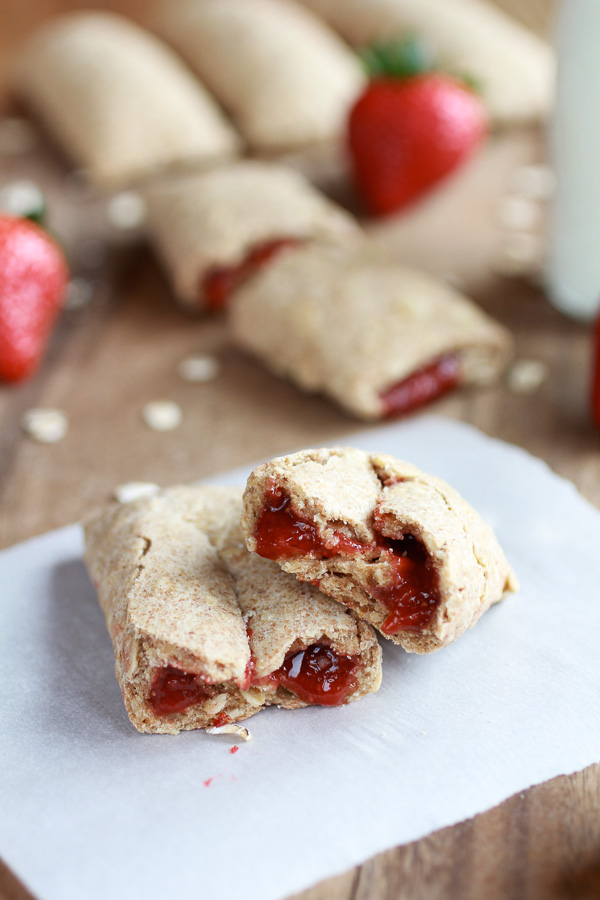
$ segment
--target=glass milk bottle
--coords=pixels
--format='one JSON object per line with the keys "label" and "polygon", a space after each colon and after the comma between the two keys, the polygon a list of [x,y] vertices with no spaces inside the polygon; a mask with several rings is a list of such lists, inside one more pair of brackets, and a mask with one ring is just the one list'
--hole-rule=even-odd
{"label": "glass milk bottle", "polygon": [[551,302],[562,311],[581,320],[590,320],[600,308],[600,0],[563,0],[559,15],[557,35],[558,75],[556,106],[550,137],[551,153],[556,175],[556,188],[550,224],[550,253],[547,271],[547,287]]}

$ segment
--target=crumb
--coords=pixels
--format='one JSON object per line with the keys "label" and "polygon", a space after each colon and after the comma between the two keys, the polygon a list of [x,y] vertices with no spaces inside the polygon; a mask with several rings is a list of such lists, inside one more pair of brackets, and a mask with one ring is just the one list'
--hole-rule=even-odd
{"label": "crumb", "polygon": [[106,215],[109,223],[114,229],[128,231],[141,227],[146,217],[146,204],[143,197],[139,194],[133,191],[124,191],[112,197],[107,204]]}
{"label": "crumb", "polygon": [[224,734],[234,734],[240,737],[245,741],[252,741],[252,736],[247,728],[234,724],[226,724],[226,725],[210,727],[206,729],[207,733],[215,735]]}
{"label": "crumb", "polygon": [[175,429],[181,424],[183,416],[181,408],[175,403],[171,401],[153,401],[145,405],[142,411],[142,417],[146,425],[153,430],[158,431],[169,431]]}
{"label": "crumb", "polygon": [[68,420],[64,412],[58,409],[46,408],[33,408],[25,412],[21,420],[21,427],[34,440],[41,443],[56,443],[64,438],[68,430]]}
{"label": "crumb", "polygon": [[0,190],[0,209],[13,215],[21,217],[41,216],[45,208],[45,199],[41,188],[33,180],[23,179],[10,182]]}
{"label": "crumb", "polygon": [[539,271],[543,257],[543,249],[541,240],[536,235],[522,232],[514,232],[506,241],[498,258],[494,264],[494,268],[499,274],[507,276],[517,276],[530,275]]}
{"label": "crumb", "polygon": [[549,371],[547,364],[539,360],[524,360],[517,360],[509,369],[506,376],[506,381],[509,388],[512,392],[519,394],[531,394],[537,391],[548,377]]}
{"label": "crumb", "polygon": [[220,371],[220,366],[218,361],[214,356],[200,354],[188,356],[179,363],[177,371],[181,378],[187,382],[198,383],[202,383],[210,381],[216,378]]}
{"label": "crumb", "polygon": [[128,482],[118,486],[114,490],[113,495],[116,500],[124,504],[145,497],[151,496],[159,492],[160,488],[156,483],[142,482]]}

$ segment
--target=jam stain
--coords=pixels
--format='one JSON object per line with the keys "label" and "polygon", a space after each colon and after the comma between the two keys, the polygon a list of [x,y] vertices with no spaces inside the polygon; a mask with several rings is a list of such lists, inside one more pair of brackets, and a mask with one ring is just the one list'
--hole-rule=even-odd
{"label": "jam stain", "polygon": [[383,415],[387,418],[407,414],[429,403],[456,388],[460,382],[460,364],[457,355],[452,353],[444,355],[430,363],[414,371],[410,376],[394,385],[381,394],[380,399],[383,406]]}
{"label": "jam stain", "polygon": [[197,703],[208,699],[209,695],[204,686],[200,683],[196,674],[186,672],[167,665],[166,667],[157,669],[153,677],[149,693],[149,702],[154,714],[161,717],[171,714],[183,712],[191,706]]}
{"label": "jam stain", "polygon": [[252,248],[238,266],[214,266],[206,274],[202,280],[200,290],[202,304],[214,311],[219,311],[226,308],[233,292],[246,280],[259,269],[275,257],[283,249],[297,245],[300,240],[293,238],[281,238],[259,244]]}
{"label": "jam stain", "polygon": [[239,746],[237,745],[232,746],[229,751],[232,755],[238,752],[239,748]]}
{"label": "jam stain", "polygon": [[214,779],[211,777],[203,781],[203,785],[206,787],[209,787],[213,781]]}
{"label": "jam stain", "polygon": [[309,518],[294,510],[289,496],[275,485],[270,485],[265,495],[263,508],[255,527],[254,534],[257,543],[256,550],[257,554],[270,560],[287,559],[307,555],[317,558],[329,558],[342,553],[354,553],[363,549],[363,545],[340,532],[335,533],[327,545],[319,534],[315,525]]}
{"label": "jam stain", "polygon": [[322,644],[314,644],[304,650],[287,654],[283,664],[277,672],[279,683],[297,696],[306,703],[325,706],[336,706],[341,704],[348,695],[356,689],[356,675],[360,667],[359,658],[338,656],[331,648]]}
{"label": "jam stain", "polygon": [[422,631],[429,625],[439,604],[438,577],[425,547],[414,536],[406,535],[402,540],[391,540],[379,537],[378,543],[386,557],[392,573],[392,580],[387,584],[381,585],[377,584],[370,587],[370,594],[390,611],[381,628],[384,634],[395,634],[400,631]]}

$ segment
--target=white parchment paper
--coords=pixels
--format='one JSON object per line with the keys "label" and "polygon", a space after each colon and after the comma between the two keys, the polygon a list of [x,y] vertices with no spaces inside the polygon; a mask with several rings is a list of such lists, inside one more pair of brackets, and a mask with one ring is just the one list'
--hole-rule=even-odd
{"label": "white parchment paper", "polygon": [[[104,622],[81,559],[81,536],[77,526],[63,528],[0,553],[0,691],[2,695],[0,743],[0,855],[40,900],[113,900],[187,898],[278,900],[386,849],[483,811],[518,791],[562,773],[572,773],[600,759],[600,717],[596,714],[600,685],[600,516],[570,485],[521,450],[493,441],[464,425],[428,418],[357,435],[343,443],[395,454],[451,481],[493,525],[521,580],[522,591],[496,607],[455,644],[429,657],[412,656],[389,644],[384,647],[384,681],[379,693],[342,709],[266,710],[249,722],[255,740],[231,754],[232,739],[192,731],[178,736],[139,735],[128,722],[113,672],[114,659]],[[214,481],[233,483],[248,474],[241,471]]]}

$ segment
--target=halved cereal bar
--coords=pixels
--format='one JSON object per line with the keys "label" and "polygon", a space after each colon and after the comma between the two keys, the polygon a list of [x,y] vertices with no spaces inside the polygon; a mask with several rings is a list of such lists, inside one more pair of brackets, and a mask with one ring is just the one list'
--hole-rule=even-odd
{"label": "halved cereal bar", "polygon": [[176,733],[182,729],[203,728],[240,721],[273,704],[292,709],[309,704],[336,705],[353,701],[380,686],[381,652],[372,629],[312,587],[300,585],[273,563],[252,557],[244,547],[239,526],[242,490],[179,486],[125,505],[113,504],[93,517],[86,526],[86,563],[96,586],[115,650],[116,672],[130,720],[139,731]]}
{"label": "halved cereal bar", "polygon": [[494,603],[501,599],[505,590],[516,590],[516,579],[492,531],[465,500],[447,483],[389,455],[371,454],[351,448],[307,450],[266,463],[253,472],[246,486],[242,524],[248,550],[275,561],[287,572],[318,587],[321,591],[349,607],[390,639],[410,651],[429,653],[454,641]]}

